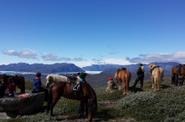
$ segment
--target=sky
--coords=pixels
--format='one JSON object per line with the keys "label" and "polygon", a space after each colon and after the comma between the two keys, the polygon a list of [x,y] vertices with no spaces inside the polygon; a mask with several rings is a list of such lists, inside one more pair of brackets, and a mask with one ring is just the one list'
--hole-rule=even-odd
{"label": "sky", "polygon": [[123,64],[142,63],[159,62],[174,61],[184,63],[185,59],[185,0],[0,0],[0,64],[5,64],[22,62],[31,63],[44,63],[48,64],[57,63],[73,63],[81,67],[96,64]]}

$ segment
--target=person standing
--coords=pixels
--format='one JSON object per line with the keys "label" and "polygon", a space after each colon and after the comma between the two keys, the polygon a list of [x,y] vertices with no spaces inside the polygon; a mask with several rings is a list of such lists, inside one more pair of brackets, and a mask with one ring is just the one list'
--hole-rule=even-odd
{"label": "person standing", "polygon": [[140,80],[140,87],[142,91],[143,89],[144,75],[144,65],[143,64],[139,64],[139,66],[137,70],[137,77],[133,86],[134,90],[135,90],[137,84]]}

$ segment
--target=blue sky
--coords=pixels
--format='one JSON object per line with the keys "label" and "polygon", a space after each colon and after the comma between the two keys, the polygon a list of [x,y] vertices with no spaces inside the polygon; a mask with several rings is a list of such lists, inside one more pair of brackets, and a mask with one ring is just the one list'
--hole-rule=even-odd
{"label": "blue sky", "polygon": [[47,0],[1,0],[0,3],[0,54],[1,59],[0,64],[4,64],[21,62],[34,63],[56,63],[61,62],[74,63],[80,66],[84,66],[97,63],[100,64],[108,63],[119,64],[126,64],[142,62],[147,63],[154,61],[172,61],[185,62],[185,6],[185,0]]}

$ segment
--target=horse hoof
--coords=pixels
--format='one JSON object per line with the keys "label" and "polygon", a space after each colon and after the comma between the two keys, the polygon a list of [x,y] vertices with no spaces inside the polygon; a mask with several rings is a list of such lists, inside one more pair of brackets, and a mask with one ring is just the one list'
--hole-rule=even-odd
{"label": "horse hoof", "polygon": [[123,96],[127,96],[129,94],[127,93],[123,93]]}

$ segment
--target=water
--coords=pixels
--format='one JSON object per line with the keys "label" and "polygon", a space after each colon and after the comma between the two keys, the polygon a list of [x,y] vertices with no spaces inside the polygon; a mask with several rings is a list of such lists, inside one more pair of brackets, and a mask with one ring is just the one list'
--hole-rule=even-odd
{"label": "water", "polygon": [[[19,74],[24,75],[34,75],[37,73],[33,72],[25,72],[11,71],[0,71],[0,74],[4,74],[13,75]],[[75,74],[79,72],[59,72],[57,73],[51,73],[54,74],[64,74],[62,75],[69,74]],[[86,73],[91,74],[99,74],[103,71],[85,71]],[[42,73],[43,75],[47,75],[49,73]]]}

